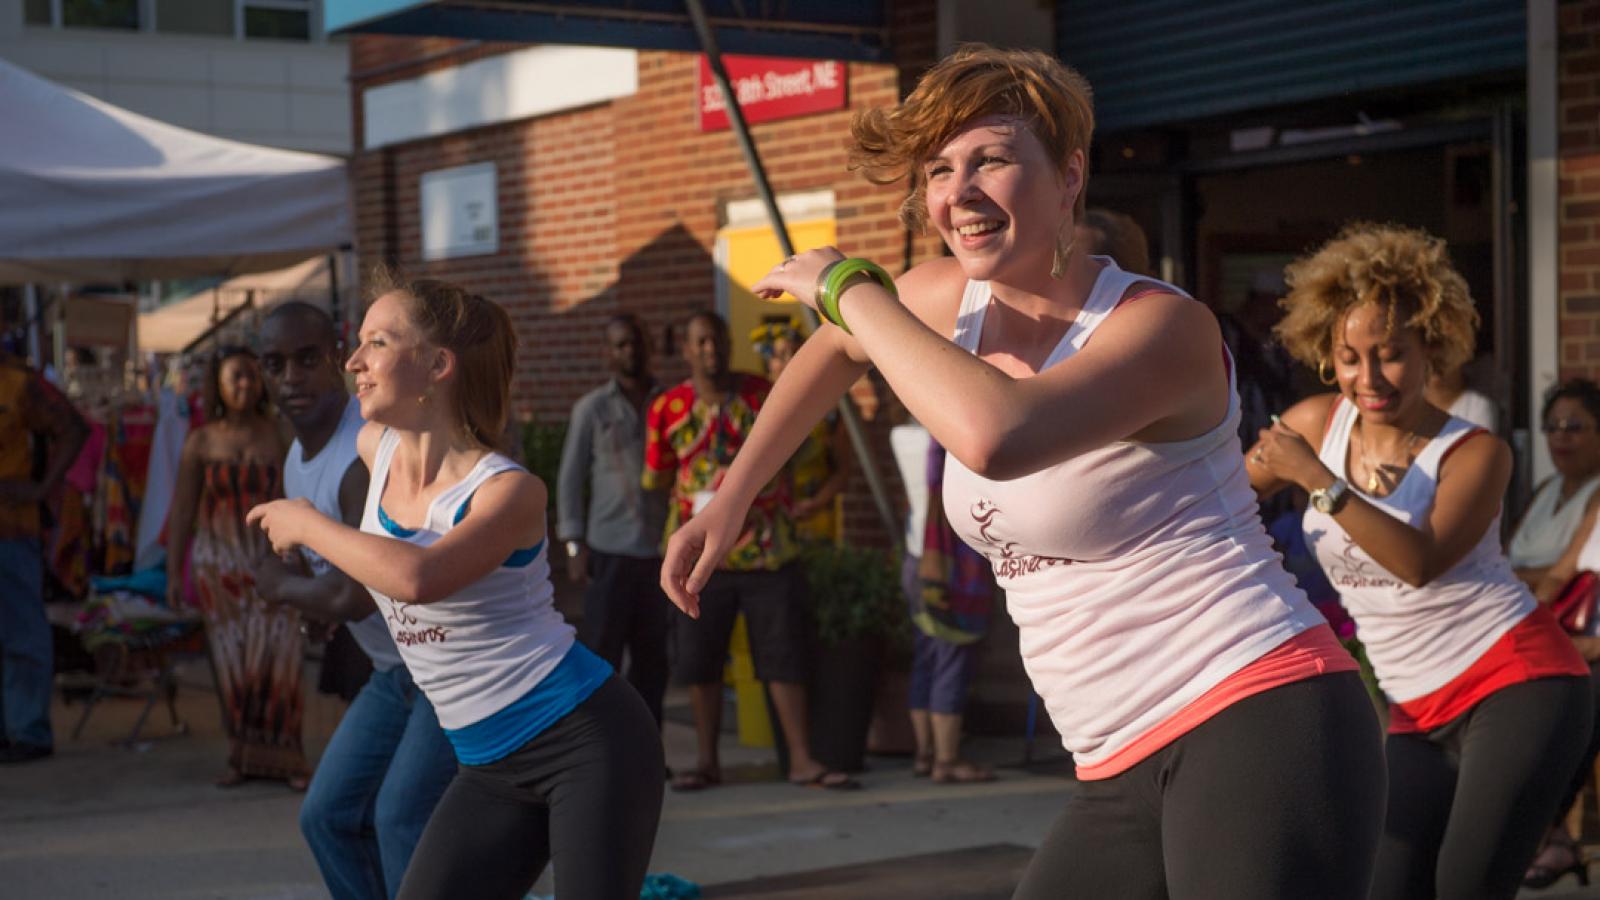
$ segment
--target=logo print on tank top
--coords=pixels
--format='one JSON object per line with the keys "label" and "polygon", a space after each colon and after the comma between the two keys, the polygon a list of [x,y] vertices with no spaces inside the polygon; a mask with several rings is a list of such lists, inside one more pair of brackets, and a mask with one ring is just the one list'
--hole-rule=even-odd
{"label": "logo print on tank top", "polygon": [[989,549],[977,548],[991,560],[997,579],[1014,579],[1047,568],[1072,564],[1073,560],[1020,553],[1016,542],[1003,536],[1002,512],[991,500],[979,499],[973,503],[969,513],[977,527],[979,538]]}
{"label": "logo print on tank top", "polygon": [[[1369,559],[1365,558],[1353,539],[1347,534],[1341,533],[1343,545],[1332,568],[1330,581],[1335,587],[1353,589],[1373,588],[1388,589],[1402,587],[1400,582],[1388,576]],[[1307,534],[1308,540],[1314,540],[1313,535]]]}
{"label": "logo print on tank top", "polygon": [[441,643],[446,640],[450,629],[440,626],[414,629],[406,627],[421,624],[417,616],[409,611],[410,604],[389,600],[389,610],[385,618],[393,625],[394,638],[397,643],[408,646],[431,643]]}

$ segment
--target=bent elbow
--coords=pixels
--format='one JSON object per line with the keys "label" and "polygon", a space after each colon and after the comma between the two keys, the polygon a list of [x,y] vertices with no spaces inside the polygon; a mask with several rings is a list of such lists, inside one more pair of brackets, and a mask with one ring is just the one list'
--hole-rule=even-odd
{"label": "bent elbow", "polygon": [[1411,588],[1418,589],[1426,587],[1442,575],[1444,570],[1435,564],[1427,563],[1414,567],[1393,573],[1404,583]]}
{"label": "bent elbow", "polygon": [[974,429],[966,434],[959,440],[946,445],[946,452],[970,471],[981,478],[996,479],[997,462],[1003,461],[1003,451],[1001,443],[992,433],[985,433]]}
{"label": "bent elbow", "polygon": [[389,596],[396,602],[407,604],[424,604],[433,602],[438,599],[437,589],[420,565],[413,563],[399,564],[394,574],[395,582],[395,592]]}

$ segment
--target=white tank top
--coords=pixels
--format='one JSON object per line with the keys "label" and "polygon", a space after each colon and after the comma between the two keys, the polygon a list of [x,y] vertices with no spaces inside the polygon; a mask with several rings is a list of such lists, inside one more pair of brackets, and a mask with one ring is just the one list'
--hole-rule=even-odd
{"label": "white tank top", "polygon": [[[310,460],[305,459],[301,442],[297,438],[289,448],[284,467],[285,496],[289,498],[306,498],[320,513],[340,522],[343,516],[340,506],[340,488],[344,475],[359,457],[357,442],[363,423],[357,398],[349,397],[337,429],[325,446]],[[359,620],[347,623],[347,629],[378,671],[386,672],[401,664],[400,656],[381,616],[375,612]],[[301,551],[313,575],[322,576],[333,567],[311,548],[302,547]]]}
{"label": "white tank top", "polygon": [[[1537,602],[1515,575],[1499,547],[1499,514],[1473,549],[1451,569],[1421,588],[1411,587],[1373,560],[1332,517],[1308,507],[1302,520],[1306,540],[1353,619],[1384,693],[1394,702],[1408,702],[1434,692],[1465,671],[1502,636],[1534,610]],[[1434,504],[1440,464],[1451,448],[1480,428],[1454,416],[1417,456],[1393,494],[1376,498],[1358,489],[1348,475],[1347,460],[1357,409],[1341,397],[1337,400],[1319,454],[1323,463],[1378,509],[1414,527],[1424,527]]]}
{"label": "white tank top", "polygon": [[[374,590],[370,590],[413,678],[433,704],[442,727],[455,731],[496,713],[534,688],[562,659],[574,643],[574,631],[554,608],[546,540],[526,551],[517,551],[506,563],[448,598],[429,604],[401,604]],[[378,446],[361,531],[427,546],[438,540],[461,519],[475,491],[490,477],[521,466],[498,453],[487,453],[463,480],[441,492],[430,504],[424,524],[409,533],[380,516],[380,501],[398,440],[396,432],[385,430]]]}
{"label": "white tank top", "polygon": [[1586,506],[1600,484],[1600,476],[1593,477],[1578,488],[1566,502],[1560,502],[1562,477],[1549,478],[1536,494],[1512,538],[1506,553],[1512,567],[1546,567],[1555,563],[1568,548],[1582,521]]}
{"label": "white tank top", "polygon": [[[966,542],[989,558],[1019,631],[1022,661],[1064,741],[1083,766],[1102,762],[1283,642],[1324,621],[1285,571],[1262,525],[1237,436],[1239,400],[1231,389],[1227,413],[1211,430],[1194,439],[1167,443],[1117,442],[1018,478],[1000,481],[981,478],[952,456],[947,459],[943,493],[949,523]],[[1078,316],[1042,368],[1058,364],[1085,346],[1131,285],[1147,282],[1178,295],[1183,291],[1107,264]],[[990,295],[987,282],[968,282],[953,340],[976,354]]]}

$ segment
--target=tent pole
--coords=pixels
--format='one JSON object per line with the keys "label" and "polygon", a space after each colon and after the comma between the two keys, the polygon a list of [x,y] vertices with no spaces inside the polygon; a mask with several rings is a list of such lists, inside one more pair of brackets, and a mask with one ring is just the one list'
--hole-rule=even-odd
{"label": "tent pole", "polygon": [[[748,126],[727,74],[720,51],[700,0],[685,1],[713,77],[719,87],[730,123],[782,251],[787,256],[793,256],[796,252],[760,157],[749,132]],[[902,529],[854,408],[847,397],[840,397],[838,410],[883,523],[891,540],[899,540]],[[813,334],[821,326],[815,311],[802,304],[801,309]]]}

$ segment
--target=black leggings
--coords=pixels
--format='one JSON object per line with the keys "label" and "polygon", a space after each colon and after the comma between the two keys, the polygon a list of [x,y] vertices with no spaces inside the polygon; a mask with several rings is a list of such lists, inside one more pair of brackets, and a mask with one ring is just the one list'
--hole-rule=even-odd
{"label": "black leggings", "polygon": [[1588,744],[1558,806],[1552,825],[1558,827],[1563,825],[1567,813],[1578,800],[1579,796],[1592,778],[1595,761],[1600,754],[1600,663],[1590,663],[1590,679],[1595,708]]}
{"label": "black leggings", "polygon": [[1013,900],[1070,898],[1136,900],[1366,900],[1382,817],[1385,779],[1380,731],[1374,709],[1358,674],[1345,672],[1295,682],[1239,701],[1125,772],[1106,780],[1081,782],[1034,857]]}
{"label": "black leggings", "polygon": [[577,708],[509,756],[486,765],[462,766],[437,806],[414,853],[399,892],[401,900],[456,898],[522,900],[551,859],[557,868],[557,896],[562,900],[635,900],[643,883],[659,820],[665,771],[660,739],[653,718],[633,688],[614,675]]}
{"label": "black leggings", "polygon": [[1387,745],[1390,791],[1387,820],[1380,849],[1372,900],[1410,900],[1414,898],[1513,898],[1588,741],[1593,713],[1589,678],[1571,675],[1524,682],[1499,690],[1453,721],[1425,734],[1390,735]]}

